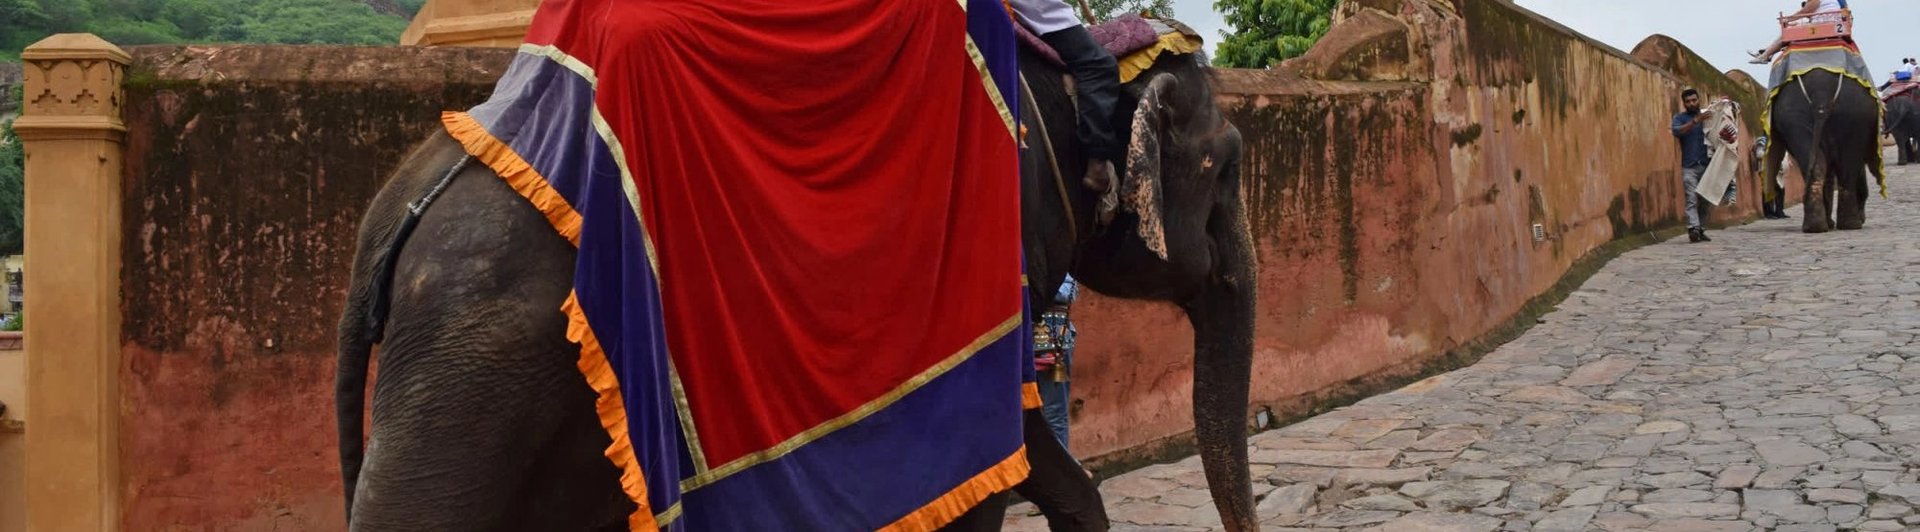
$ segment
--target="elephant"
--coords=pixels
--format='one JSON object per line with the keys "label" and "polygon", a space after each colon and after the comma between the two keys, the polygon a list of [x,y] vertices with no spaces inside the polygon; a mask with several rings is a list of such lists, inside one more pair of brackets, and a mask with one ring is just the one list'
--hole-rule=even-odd
{"label": "elephant", "polygon": [[1864,228],[1869,172],[1883,180],[1879,136],[1880,103],[1869,88],[1831,71],[1816,69],[1802,75],[1787,88],[1781,90],[1771,103],[1769,119],[1772,136],[1765,171],[1769,181],[1779,172],[1784,157],[1790,154],[1803,173],[1806,188],[1802,232],[1823,233],[1833,229],[1852,230]]}
{"label": "elephant", "polygon": [[[595,395],[574,366],[579,349],[565,339],[566,317],[557,311],[570,290],[576,252],[537,211],[483,164],[457,169],[436,202],[414,221],[407,220],[408,203],[422,197],[467,154],[445,131],[431,135],[409,153],[375,196],[360,223],[346,303],[339,323],[336,395],[340,463],[351,530],[621,530],[635,506],[620,488],[618,470],[601,454],[611,441],[596,417]],[[1023,245],[1032,300],[1054,292],[1069,272],[1087,287],[1114,297],[1172,302],[1184,308],[1195,331],[1194,420],[1208,485],[1227,530],[1256,530],[1247,451],[1247,420],[1257,271],[1240,181],[1241,136],[1213,102],[1210,69],[1193,55],[1165,54],[1130,84],[1120,110],[1134,125],[1129,158],[1117,174],[1156,191],[1158,209],[1102,210],[1101,194],[1081,183],[1087,162],[1073,133],[1077,113],[1058,69],[1023,48],[1021,72],[1031,88],[1020,119],[1037,134],[1028,138],[1021,156]],[[1055,530],[1105,530],[1108,522],[1096,486],[1032,410],[1024,421],[1031,474],[1014,491],[1038,503]],[[947,528],[957,530],[997,530],[1009,494],[990,497]],[[368,368],[376,342],[380,349],[370,425],[365,421]]]}
{"label": "elephant", "polygon": [[1893,98],[1885,102],[1884,124],[1882,134],[1891,134],[1895,141],[1898,165],[1905,165],[1911,163],[1920,163],[1920,102],[1911,97],[1903,96]]}

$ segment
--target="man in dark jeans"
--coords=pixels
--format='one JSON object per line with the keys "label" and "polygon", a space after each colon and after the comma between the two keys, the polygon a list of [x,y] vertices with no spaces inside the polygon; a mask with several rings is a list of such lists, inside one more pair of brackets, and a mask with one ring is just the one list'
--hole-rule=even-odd
{"label": "man in dark jeans", "polygon": [[[1763,219],[1784,219],[1789,217],[1784,213],[1784,201],[1785,191],[1775,182],[1770,180],[1764,171],[1765,158],[1768,148],[1769,139],[1765,136],[1759,136],[1755,142],[1755,147],[1753,167],[1762,170],[1761,176],[1763,188],[1771,192],[1772,199],[1763,201]],[[1776,170],[1776,172],[1784,172],[1784,168]],[[1786,162],[1783,158],[1782,165]]]}
{"label": "man in dark jeans", "polygon": [[1703,223],[1709,217],[1711,203],[1700,197],[1696,191],[1702,176],[1709,165],[1710,159],[1705,141],[1704,124],[1711,116],[1711,112],[1703,111],[1700,106],[1701,98],[1696,89],[1688,88],[1683,91],[1682,98],[1685,110],[1673,116],[1671,130],[1680,145],[1683,181],[1689,241],[1694,243],[1712,241],[1706,235]]}

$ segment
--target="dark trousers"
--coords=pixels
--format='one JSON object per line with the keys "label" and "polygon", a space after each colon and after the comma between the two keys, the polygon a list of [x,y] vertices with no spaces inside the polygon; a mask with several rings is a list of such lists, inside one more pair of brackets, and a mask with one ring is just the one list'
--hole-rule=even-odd
{"label": "dark trousers", "polygon": [[1772,183],[1766,183],[1765,186],[1772,190],[1772,199],[1763,202],[1763,216],[1778,218],[1782,218],[1786,217],[1784,210],[1784,202],[1785,190]]}
{"label": "dark trousers", "polygon": [[1124,159],[1127,139],[1119,133],[1130,127],[1121,126],[1116,111],[1121,93],[1116,60],[1105,48],[1096,42],[1088,30],[1081,25],[1039,36],[1059,54],[1075,78],[1079,116],[1077,134],[1084,153],[1090,158],[1106,160],[1118,164]]}

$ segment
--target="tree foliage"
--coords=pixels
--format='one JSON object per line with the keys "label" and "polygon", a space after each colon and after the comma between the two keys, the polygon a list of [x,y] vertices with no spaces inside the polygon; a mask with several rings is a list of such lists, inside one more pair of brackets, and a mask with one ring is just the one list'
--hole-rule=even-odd
{"label": "tree foliage", "polygon": [[[1150,12],[1159,17],[1174,17],[1171,0],[1087,0],[1087,6],[1099,21],[1106,21],[1128,13]],[[1074,4],[1076,14],[1084,18],[1078,4]],[[1071,2],[1076,0],[1067,0]]]}
{"label": "tree foliage", "polygon": [[[24,158],[22,146],[12,127],[12,119],[0,121],[0,255],[14,255],[23,252],[24,218]],[[18,103],[23,93],[18,86],[5,91],[0,97]]]}
{"label": "tree foliage", "polygon": [[22,48],[48,35],[66,32],[90,32],[118,45],[186,43],[371,44],[396,44],[412,13],[416,13],[425,0],[385,0],[381,5],[396,6],[405,13],[381,13],[368,3],[375,0],[0,0],[0,45],[0,59],[15,59]]}
{"label": "tree foliage", "polygon": [[1215,6],[1223,15],[1230,29],[1218,47],[1214,60],[1217,66],[1249,68],[1265,68],[1303,54],[1326,33],[1331,23],[1331,14],[1339,0],[1216,0]]}

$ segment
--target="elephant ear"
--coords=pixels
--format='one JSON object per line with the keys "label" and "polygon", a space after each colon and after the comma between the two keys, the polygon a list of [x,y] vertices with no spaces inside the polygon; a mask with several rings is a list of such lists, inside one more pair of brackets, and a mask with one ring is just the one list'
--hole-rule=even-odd
{"label": "elephant ear", "polygon": [[1142,91],[1131,124],[1132,135],[1128,147],[1126,170],[1121,193],[1121,207],[1136,214],[1139,218],[1138,233],[1149,250],[1162,260],[1167,260],[1163,212],[1164,198],[1163,173],[1161,161],[1162,137],[1168,133],[1166,125],[1171,122],[1170,112],[1165,103],[1172,100],[1172,92],[1178,89],[1178,80],[1172,74],[1160,73],[1153,76]]}

